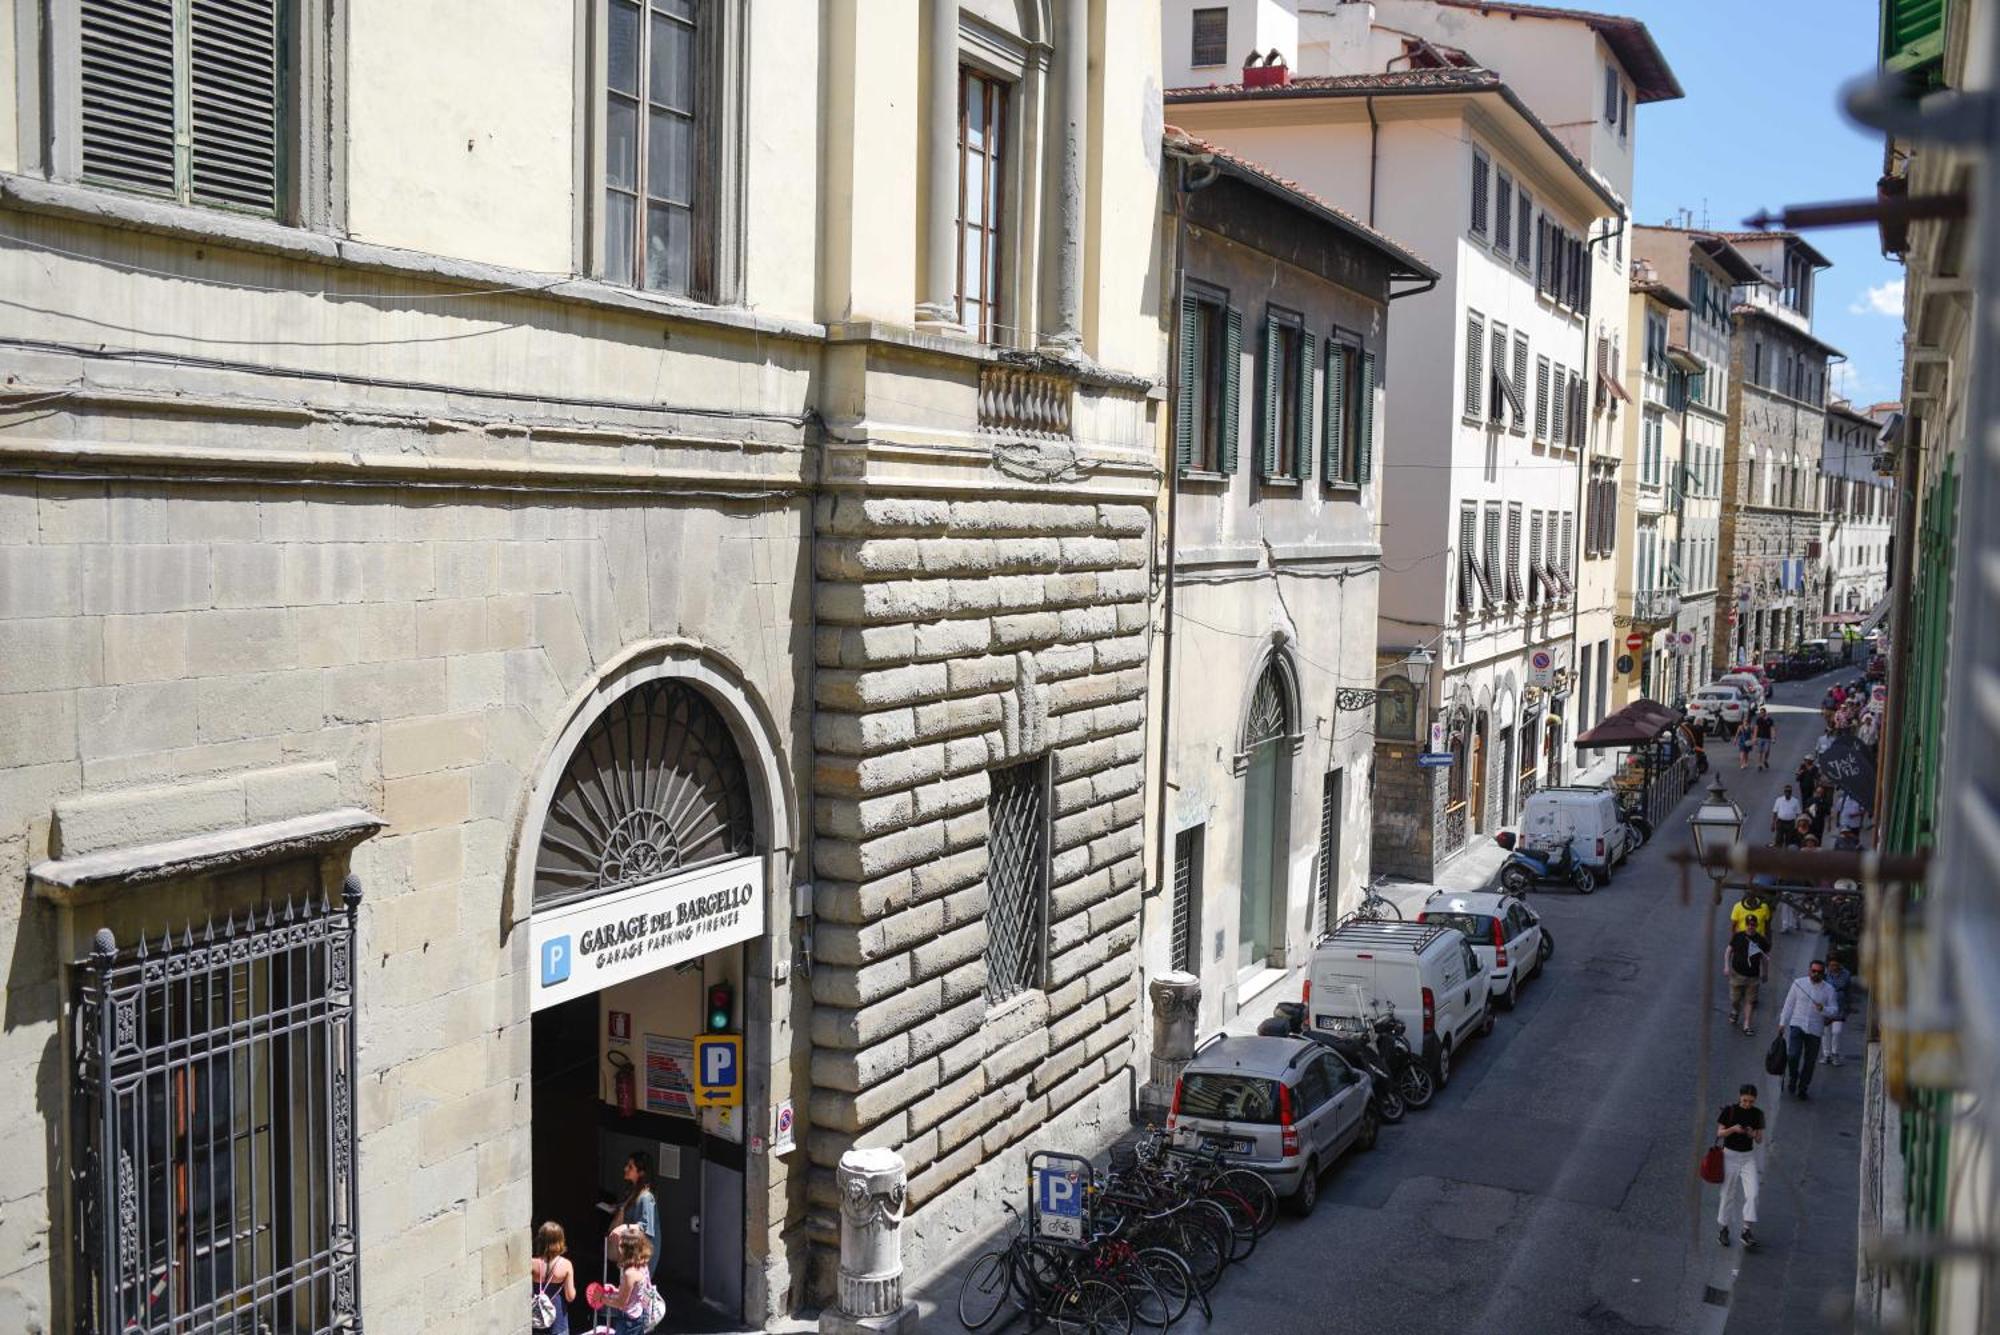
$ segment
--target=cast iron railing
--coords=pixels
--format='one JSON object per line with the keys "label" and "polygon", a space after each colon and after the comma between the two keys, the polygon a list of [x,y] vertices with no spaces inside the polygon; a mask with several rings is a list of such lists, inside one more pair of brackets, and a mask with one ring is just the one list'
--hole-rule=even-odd
{"label": "cast iron railing", "polygon": [[74,1181],[79,1230],[73,1329],[91,1335],[357,1335],[360,1330],[354,1104],[356,1057],[354,969],[359,882],[350,876],[339,904],[286,902],[121,950],[109,929],[98,932],[90,957],[75,964],[73,1041]]}

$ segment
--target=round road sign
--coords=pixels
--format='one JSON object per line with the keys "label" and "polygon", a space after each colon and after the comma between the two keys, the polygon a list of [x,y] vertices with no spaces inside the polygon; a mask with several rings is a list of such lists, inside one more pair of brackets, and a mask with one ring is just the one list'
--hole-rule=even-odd
{"label": "round road sign", "polygon": [[1628,675],[1634,670],[1635,660],[1629,655],[1620,655],[1617,659],[1615,665],[1617,672],[1621,675]]}
{"label": "round road sign", "polygon": [[1637,654],[1645,648],[1647,641],[1647,637],[1639,632],[1634,632],[1625,637],[1625,647],[1630,653]]}

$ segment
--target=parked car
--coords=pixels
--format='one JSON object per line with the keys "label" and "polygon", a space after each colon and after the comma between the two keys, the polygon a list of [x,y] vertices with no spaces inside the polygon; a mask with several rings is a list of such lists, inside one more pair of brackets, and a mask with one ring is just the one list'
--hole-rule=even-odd
{"label": "parked car", "polygon": [[1537,915],[1515,896],[1489,892],[1462,892],[1440,891],[1427,900],[1418,922],[1453,927],[1464,933],[1488,975],[1490,994],[1503,1010],[1515,1008],[1523,980],[1539,976],[1545,959],[1553,950],[1553,937],[1546,934]]}
{"label": "parked car", "polygon": [[1749,706],[1745,693],[1736,686],[1719,684],[1703,688],[1695,693],[1688,706],[1687,715],[1709,732],[1733,729],[1743,721]]}
{"label": "parked car", "polygon": [[1769,691],[1763,680],[1755,675],[1739,671],[1732,671],[1717,678],[1715,685],[1727,685],[1737,687],[1744,695],[1749,705],[1753,710],[1761,708],[1768,698]]}
{"label": "parked car", "polygon": [[1570,840],[1575,859],[1603,880],[1609,880],[1612,867],[1626,860],[1640,842],[1625,821],[1617,796],[1606,786],[1558,786],[1538,790],[1524,802],[1520,823],[1521,840],[1538,847],[1552,847],[1563,839]]}
{"label": "parked car", "polygon": [[1729,673],[1723,675],[1725,679],[1730,674],[1739,673],[1746,674],[1755,680],[1761,692],[1768,694],[1772,680],[1772,675],[1768,661],[1767,663],[1738,664],[1729,669]]}
{"label": "parked car", "polygon": [[1462,933],[1452,929],[1418,923],[1357,921],[1345,924],[1320,941],[1310,959],[1304,997],[1313,1028],[1333,1029],[1341,1018],[1370,1019],[1390,1008],[1414,1028],[1410,1039],[1426,1061],[1439,1088],[1448,1083],[1452,1060],[1470,1038],[1490,1032],[1494,1020],[1483,966]]}
{"label": "parked car", "polygon": [[1214,1039],[1198,1049],[1177,1083],[1168,1120],[1169,1132],[1178,1144],[1220,1149],[1232,1162],[1262,1174],[1298,1215],[1309,1214],[1317,1200],[1319,1176],[1350,1148],[1372,1149],[1379,1127],[1369,1078],[1327,1046],[1299,1037],[1229,1036]]}

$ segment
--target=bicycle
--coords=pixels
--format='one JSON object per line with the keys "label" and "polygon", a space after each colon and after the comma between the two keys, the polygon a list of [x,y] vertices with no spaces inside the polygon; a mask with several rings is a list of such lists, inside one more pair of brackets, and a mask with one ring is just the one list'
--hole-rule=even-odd
{"label": "bicycle", "polygon": [[1381,888],[1388,882],[1385,876],[1369,883],[1363,898],[1355,908],[1341,918],[1337,926],[1355,922],[1370,922],[1403,921],[1403,913],[1395,903],[1381,894]]}
{"label": "bicycle", "polygon": [[[1133,1267],[1121,1256],[1109,1258],[1099,1251],[1100,1236],[1083,1249],[1044,1242],[1027,1236],[1025,1222],[1009,1202],[1002,1207],[1014,1220],[1015,1232],[1006,1245],[978,1256],[962,1280],[958,1298],[959,1319],[966,1330],[982,1330],[1010,1303],[1027,1316],[1030,1330],[1051,1322],[1062,1335],[1130,1335],[1133,1316],[1131,1304],[1123,1291],[1100,1273],[1111,1273],[1129,1282],[1146,1271]],[[1171,1304],[1165,1295],[1157,1295],[1157,1311],[1164,1313]]]}

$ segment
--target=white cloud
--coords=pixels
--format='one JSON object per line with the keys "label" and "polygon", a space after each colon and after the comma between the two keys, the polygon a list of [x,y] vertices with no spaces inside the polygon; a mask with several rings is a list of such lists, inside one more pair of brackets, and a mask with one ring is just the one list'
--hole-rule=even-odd
{"label": "white cloud", "polygon": [[1898,277],[1867,289],[1850,307],[1850,313],[1861,315],[1872,314],[1901,319],[1904,312],[1904,278]]}

